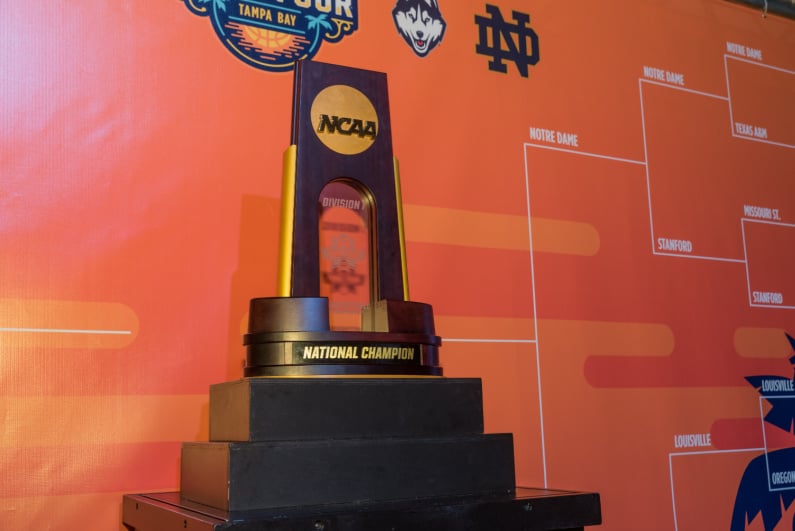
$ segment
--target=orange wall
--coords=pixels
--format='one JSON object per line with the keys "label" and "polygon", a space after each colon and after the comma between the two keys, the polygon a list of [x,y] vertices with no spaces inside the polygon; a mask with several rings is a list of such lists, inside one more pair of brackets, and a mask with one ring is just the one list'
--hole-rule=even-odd
{"label": "orange wall", "polygon": [[[512,9],[527,14],[539,40],[540,58],[525,78],[510,60],[504,74],[489,69],[489,57],[475,53],[479,37],[475,16],[486,16],[486,2],[438,0],[448,28],[440,45],[421,58],[398,35],[390,14],[395,2],[358,1],[358,30],[338,43],[324,43],[314,59],[388,73],[394,152],[400,161],[412,299],[434,305],[445,375],[483,377],[487,431],[515,434],[517,482],[524,486],[600,491],[606,530],[727,529],[743,469],[772,444],[791,449],[795,441],[761,422],[759,395],[744,377],[765,374],[793,377],[785,331],[795,334],[795,102],[794,22],[719,0],[564,2],[533,0],[491,0],[509,21]],[[180,442],[207,439],[208,385],[242,376],[241,324],[250,298],[275,294],[281,156],[289,141],[292,75],[255,69],[235,57],[217,38],[208,19],[194,15],[180,0],[149,2],[12,2],[4,6],[0,48],[0,351],[0,529],[87,529],[111,529],[119,525],[122,493],[178,489]]]}

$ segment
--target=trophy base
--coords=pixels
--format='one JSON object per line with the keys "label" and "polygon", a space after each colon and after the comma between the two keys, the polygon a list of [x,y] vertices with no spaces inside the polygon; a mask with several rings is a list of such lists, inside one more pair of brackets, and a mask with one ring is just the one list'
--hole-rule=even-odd
{"label": "trophy base", "polygon": [[362,318],[363,332],[330,330],[327,297],[277,297],[252,299],[250,307],[249,332],[243,339],[247,349],[244,377],[298,377],[329,376],[442,377],[438,351],[442,340],[434,334],[432,310],[428,304],[406,301],[378,301],[375,305],[364,309]]}
{"label": "trophy base", "polygon": [[515,488],[512,434],[475,434],[438,437],[397,437],[320,440],[246,442],[201,442],[183,443],[181,455],[181,492],[184,499],[229,511],[242,511],[346,503],[372,503],[376,501],[501,493],[508,494]]}
{"label": "trophy base", "polygon": [[327,365],[308,365],[292,366],[288,365],[272,366],[246,367],[243,372],[245,377],[305,378],[318,377],[326,378],[339,377],[352,378],[361,377],[370,378],[374,377],[395,378],[415,377],[420,378],[424,377],[433,378],[442,377],[442,370],[430,368],[401,367],[369,366],[339,364],[331,366]]}
{"label": "trophy base", "polygon": [[183,499],[232,512],[345,503],[373,503],[392,500],[510,493],[515,485],[512,434],[483,434],[481,381],[474,379],[351,378],[329,379],[283,379],[254,378],[214,385],[210,393],[210,442],[187,442],[182,444],[180,482]]}
{"label": "trophy base", "polygon": [[336,440],[341,439],[407,437],[441,437],[455,435],[472,435],[484,432],[481,379],[474,378],[362,378],[248,378],[211,385],[209,397],[209,433],[211,441],[241,442],[256,441]]}

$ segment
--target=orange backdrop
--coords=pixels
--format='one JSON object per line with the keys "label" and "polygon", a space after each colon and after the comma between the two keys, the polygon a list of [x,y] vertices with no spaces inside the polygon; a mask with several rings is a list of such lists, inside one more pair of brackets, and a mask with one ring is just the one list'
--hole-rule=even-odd
{"label": "orange backdrop", "polygon": [[[795,55],[794,22],[721,0],[563,2],[544,0],[489,0],[510,22],[512,10],[529,15],[541,56],[525,77],[510,59],[503,74],[489,69],[489,57],[475,52],[480,38],[475,16],[487,17],[487,2],[438,0],[447,26],[442,42],[422,58],[399,35],[390,15],[396,1],[358,1],[358,30],[338,43],[323,43],[315,59],[388,73],[394,151],[400,162],[412,299],[433,304],[446,376],[482,377],[487,432],[514,432],[518,485],[601,492],[605,530],[727,530],[747,463],[771,449],[795,447],[795,439],[760,420],[770,406],[744,378],[755,375],[793,376],[787,332],[795,335]],[[114,529],[120,526],[121,494],[178,489],[180,442],[207,439],[208,385],[242,376],[242,327],[249,298],[275,294],[281,157],[289,142],[292,75],[255,69],[236,58],[217,38],[209,21],[190,12],[182,0],[150,2],[85,0],[57,2],[6,2],[0,9],[0,364],[0,529]],[[787,505],[779,529],[790,528],[794,508]],[[764,529],[758,516],[747,529]]]}

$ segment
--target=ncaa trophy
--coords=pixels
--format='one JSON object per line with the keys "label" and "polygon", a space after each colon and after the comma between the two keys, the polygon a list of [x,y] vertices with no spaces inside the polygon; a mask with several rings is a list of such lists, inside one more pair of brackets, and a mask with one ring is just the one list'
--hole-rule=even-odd
{"label": "ncaa trophy", "polygon": [[182,443],[179,492],[124,496],[123,521],[128,530],[145,531],[176,528],[262,530],[469,529],[474,530],[577,529],[601,519],[597,494],[565,494],[515,487],[512,434],[484,434],[481,380],[443,377],[431,306],[409,300],[399,177],[393,154],[385,74],[311,61],[298,61],[294,79],[292,141],[284,156],[278,296],[251,299],[243,378],[210,386],[209,441]]}
{"label": "ncaa trophy", "polygon": [[292,139],[284,158],[278,297],[253,299],[250,306],[245,376],[388,375],[442,376],[437,353],[442,341],[435,334],[431,305],[408,301],[408,281],[398,169],[393,154],[385,74],[313,62],[298,62],[295,76]]}

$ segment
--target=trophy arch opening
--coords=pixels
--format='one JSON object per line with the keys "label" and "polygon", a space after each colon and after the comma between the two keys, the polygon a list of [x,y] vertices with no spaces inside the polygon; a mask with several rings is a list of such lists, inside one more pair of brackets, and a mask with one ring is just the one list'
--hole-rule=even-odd
{"label": "trophy arch opening", "polygon": [[321,191],[318,200],[318,231],[320,296],[329,298],[329,317],[331,330],[361,330],[361,309],[370,305],[377,299],[377,266],[375,253],[376,245],[375,200],[368,188],[358,181],[348,178],[337,178],[327,183]]}

